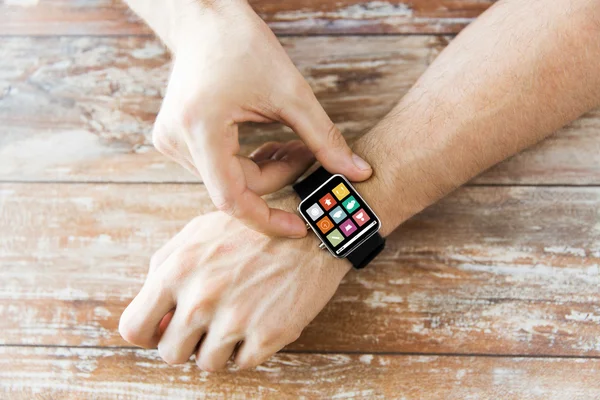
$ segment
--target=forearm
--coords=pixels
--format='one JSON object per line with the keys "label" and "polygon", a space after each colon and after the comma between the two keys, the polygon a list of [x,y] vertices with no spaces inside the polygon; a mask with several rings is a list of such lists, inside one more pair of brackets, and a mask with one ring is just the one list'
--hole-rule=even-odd
{"label": "forearm", "polygon": [[227,9],[233,6],[239,6],[248,7],[247,0],[161,0],[157,1],[147,0],[125,0],[131,9],[143,19],[173,53],[175,53],[177,48],[177,43],[185,36],[191,34],[194,25],[207,23],[211,23],[211,14],[222,13]]}
{"label": "forearm", "polygon": [[486,169],[538,141],[600,103],[600,75],[597,71],[600,60],[600,13],[595,1],[556,0],[528,2],[509,1],[498,3],[465,30],[446,48],[398,105],[384,120],[355,144],[354,149],[373,166],[374,178],[357,186],[383,220],[382,234],[387,235],[404,221]]}

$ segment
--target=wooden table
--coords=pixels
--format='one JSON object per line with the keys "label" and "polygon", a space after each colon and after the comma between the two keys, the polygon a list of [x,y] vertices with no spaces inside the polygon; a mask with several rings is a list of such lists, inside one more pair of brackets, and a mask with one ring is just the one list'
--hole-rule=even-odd
{"label": "wooden table", "polygon": [[[150,254],[194,216],[212,209],[203,185],[152,149],[149,133],[168,77],[169,57],[163,48],[122,4],[107,0],[83,1],[68,0],[0,2],[0,368],[0,399],[62,398],[285,398],[562,399],[600,399],[600,112],[591,112],[539,145],[499,165],[402,226],[390,239],[388,248],[371,268],[347,276],[333,300],[295,343],[253,371],[211,374],[199,371],[192,362],[174,368],[163,363],[154,351],[131,348],[116,331],[120,314],[142,284]],[[284,45],[336,123],[350,141],[367,130],[394,105],[457,31],[491,4],[491,0],[413,0],[409,5],[396,1],[323,0],[299,1],[256,0],[252,2],[281,38]],[[240,134],[245,153],[267,139],[292,138],[292,132],[279,126],[249,126]]]}

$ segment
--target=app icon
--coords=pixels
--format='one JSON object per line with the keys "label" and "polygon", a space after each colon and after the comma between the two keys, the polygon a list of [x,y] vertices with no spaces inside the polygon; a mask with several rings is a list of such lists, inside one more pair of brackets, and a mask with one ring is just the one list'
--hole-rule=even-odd
{"label": "app icon", "polygon": [[326,236],[328,240],[334,247],[336,246],[344,240],[344,238],[337,228],[331,232],[331,233]]}
{"label": "app icon", "polygon": [[334,222],[339,224],[342,220],[346,218],[347,214],[345,213],[343,207],[339,206],[329,213],[330,217],[332,218]]}
{"label": "app icon", "polygon": [[315,203],[315,204],[310,207],[307,211],[308,215],[312,218],[313,221],[317,219],[322,215],[324,214],[323,210],[319,207],[319,205]]}
{"label": "app icon", "polygon": [[338,200],[341,200],[349,194],[349,191],[347,187],[342,183],[341,183],[333,189],[333,193],[334,193]]}
{"label": "app icon", "polygon": [[343,205],[346,209],[347,211],[351,213],[357,209],[359,208],[359,204],[353,196],[348,197],[343,203]]}
{"label": "app icon", "polygon": [[332,221],[326,216],[324,218],[317,222],[317,226],[318,226],[322,233],[325,233],[332,229],[334,226]]}
{"label": "app icon", "polygon": [[350,219],[348,219],[340,225],[340,228],[346,237],[350,236],[351,234],[357,230],[357,228],[354,224]]}
{"label": "app icon", "polygon": [[328,193],[328,194],[321,199],[320,198],[319,202],[323,207],[325,210],[326,211],[327,211],[333,207],[337,203],[334,199],[332,195]]}
{"label": "app icon", "polygon": [[364,209],[361,209],[353,215],[353,220],[357,223],[359,227],[364,225],[364,224],[370,220],[370,218],[366,212],[365,213]]}

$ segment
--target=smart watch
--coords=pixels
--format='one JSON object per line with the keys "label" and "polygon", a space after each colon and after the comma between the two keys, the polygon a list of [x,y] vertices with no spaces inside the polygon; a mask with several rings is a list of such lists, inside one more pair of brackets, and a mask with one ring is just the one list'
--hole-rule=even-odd
{"label": "smart watch", "polygon": [[313,231],[321,241],[320,247],[328,249],[333,256],[339,258],[347,258],[356,269],[363,268],[379,254],[385,246],[385,240],[378,232],[381,226],[380,220],[369,206],[345,177],[339,174],[332,174],[322,167],[292,187],[302,200],[298,207],[299,212]]}

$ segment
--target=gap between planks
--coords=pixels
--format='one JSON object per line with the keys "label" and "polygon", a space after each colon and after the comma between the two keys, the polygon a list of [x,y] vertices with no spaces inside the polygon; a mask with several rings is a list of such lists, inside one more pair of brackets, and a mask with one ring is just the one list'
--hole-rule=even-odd
{"label": "gap between planks", "polygon": [[[204,186],[204,182],[184,181],[98,181],[80,181],[58,180],[4,180],[0,179],[0,184],[14,184],[18,185],[27,184],[38,184],[42,185],[51,184],[88,185],[92,185],[96,184],[101,185],[161,185],[165,184],[172,185],[195,185]],[[460,187],[472,187],[483,188],[488,187],[492,188],[496,187],[517,188],[569,188],[599,188],[600,184],[568,184],[562,183],[558,184],[544,183],[537,184],[505,183],[487,183],[467,182]]]}
{"label": "gap between planks", "polygon": [[[412,32],[410,33],[392,33],[388,34],[376,33],[334,33],[326,34],[320,33],[296,34],[280,33],[276,34],[276,38],[290,38],[294,39],[301,38],[330,38],[328,37],[359,38],[365,37],[372,38],[376,38],[383,37],[387,38],[410,37],[446,37],[453,38],[459,33],[444,33],[436,32],[432,33]],[[102,34],[98,35],[84,34],[52,34],[48,35],[42,34],[0,34],[0,39],[21,38],[46,38],[50,39],[63,38],[71,38],[75,39],[84,38],[108,39],[115,38],[127,38],[158,39],[155,34]]]}
{"label": "gap between planks", "polygon": [[[509,353],[503,354],[474,353],[432,352],[421,352],[367,351],[340,351],[283,349],[275,354],[306,355],[345,355],[349,356],[358,355],[391,356],[413,356],[436,357],[467,357],[490,358],[511,358],[534,359],[600,359],[600,356],[582,355],[572,355],[566,354],[562,355],[544,354]],[[37,348],[60,349],[124,350],[154,351],[158,349],[147,349],[134,346],[110,346],[76,345],[54,345],[44,344],[40,345],[28,344],[0,344],[0,348]]]}

